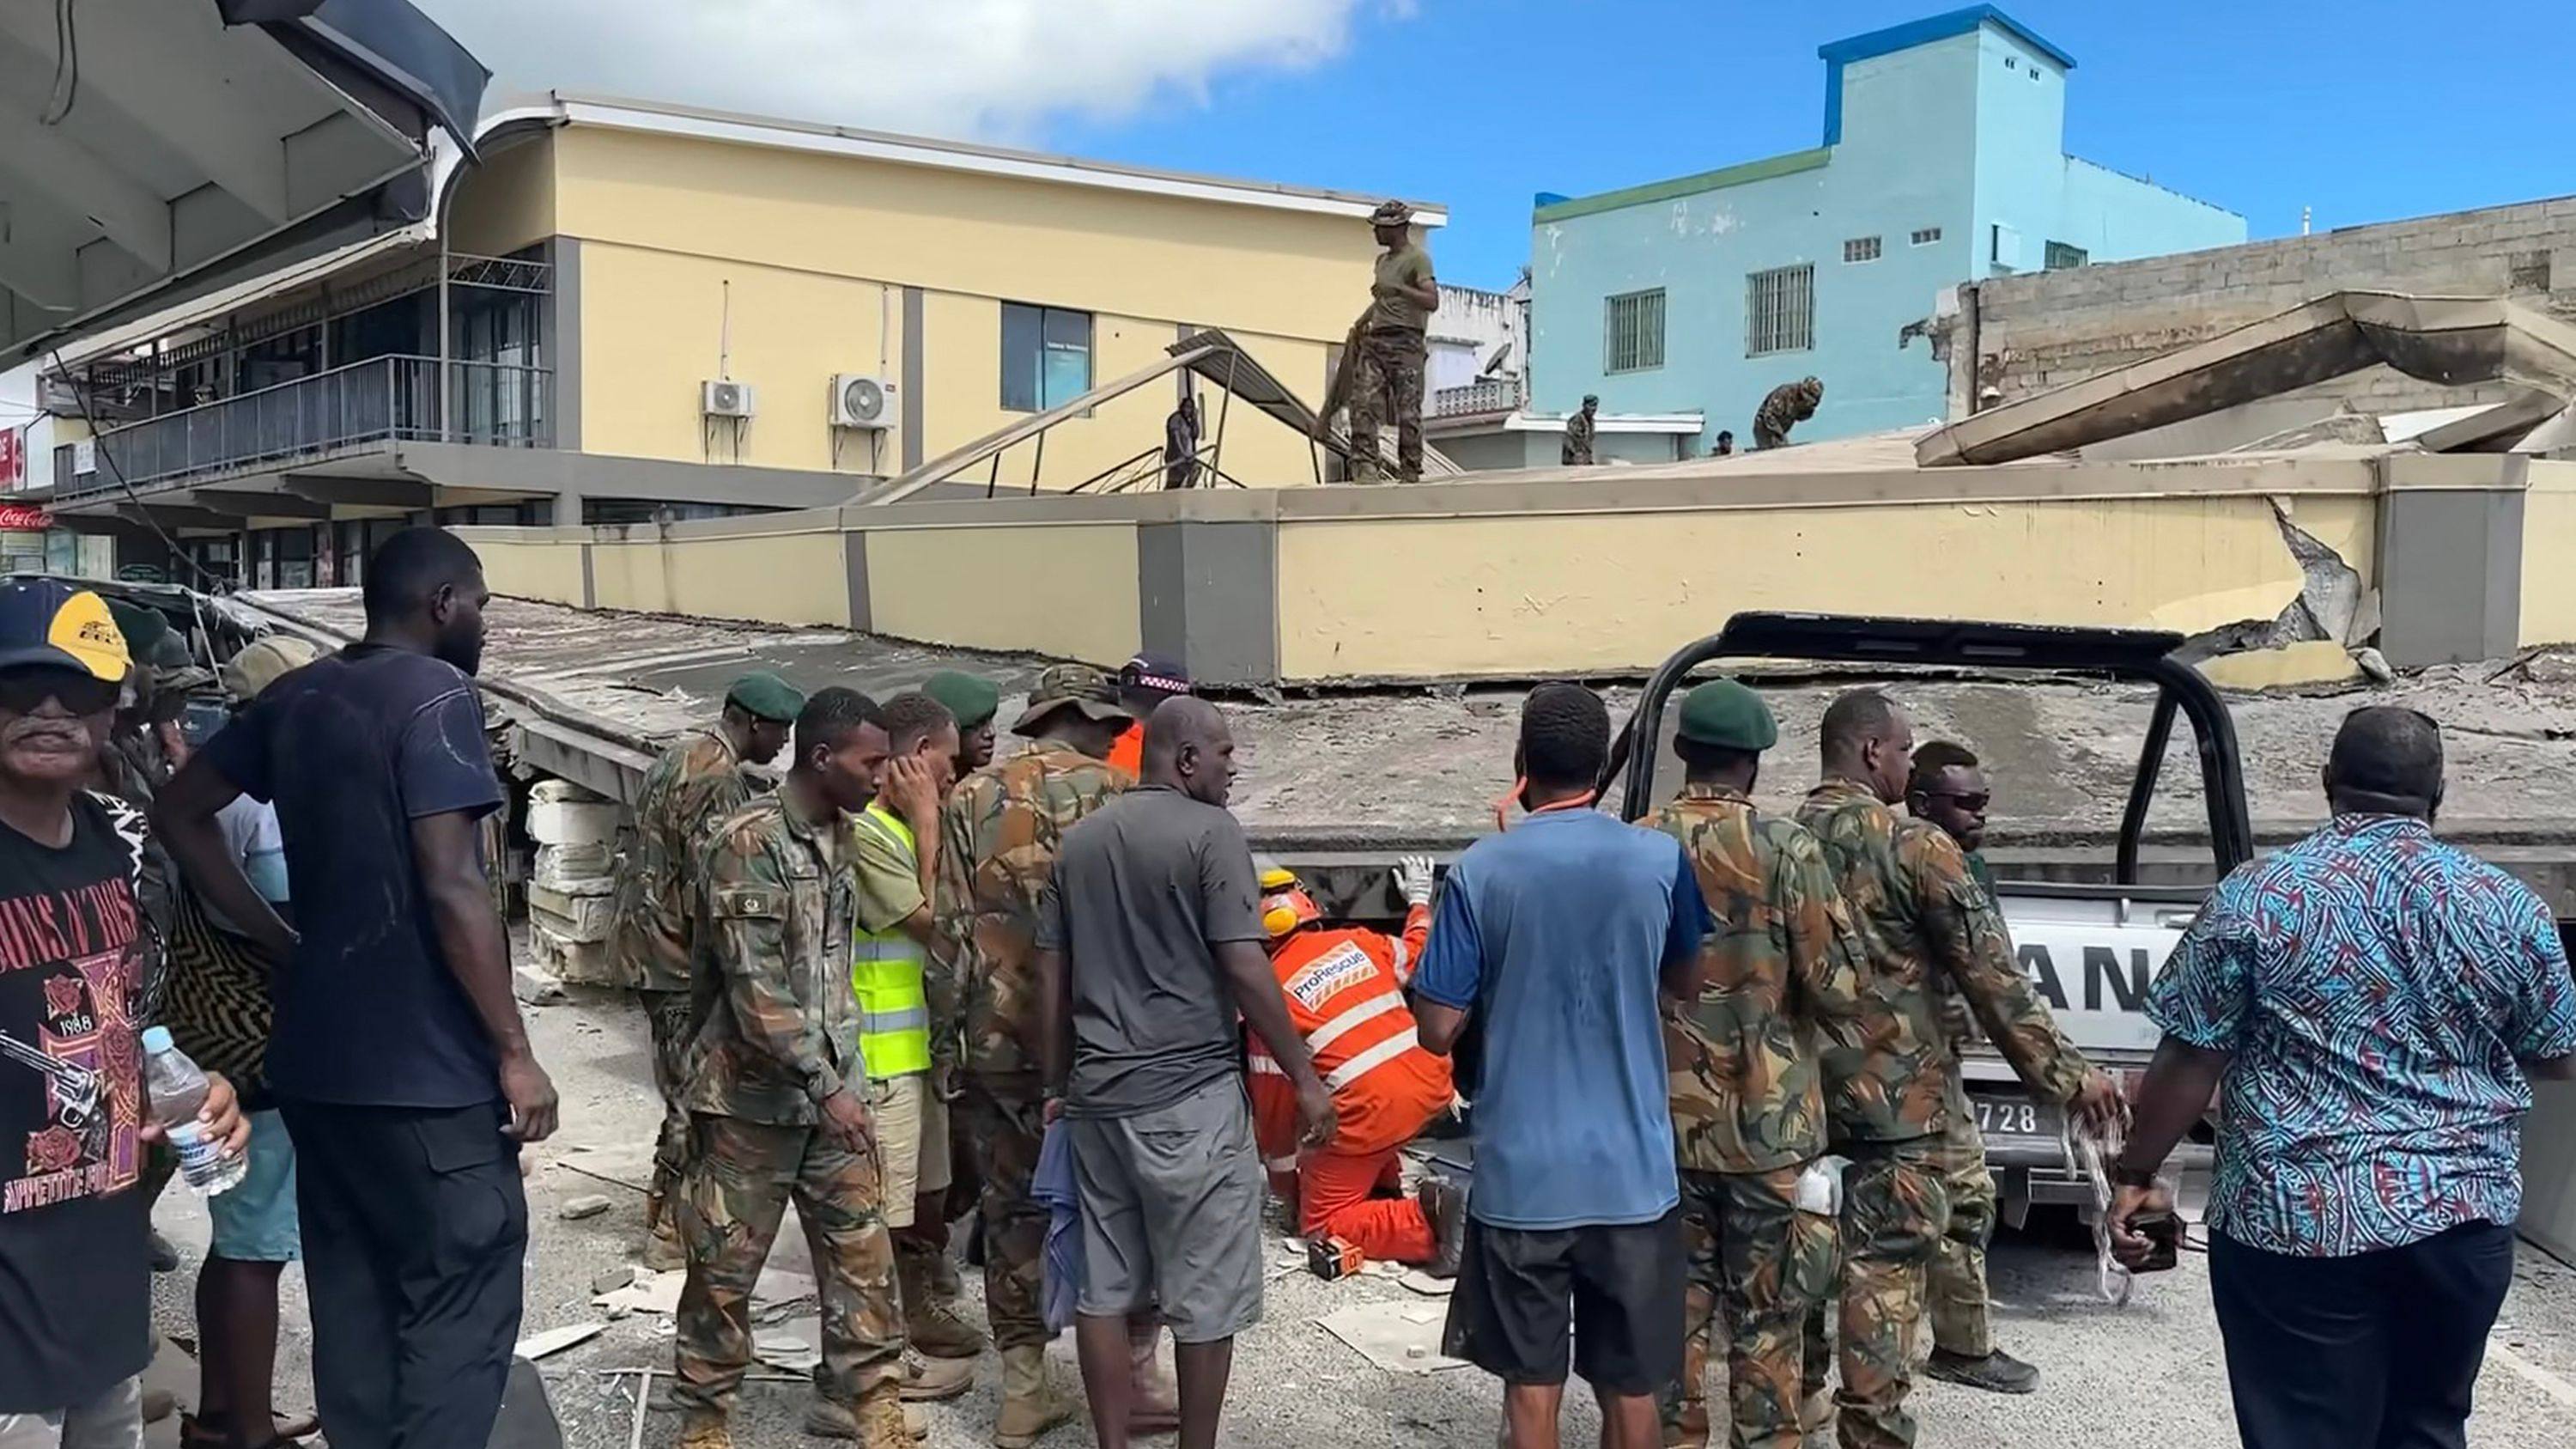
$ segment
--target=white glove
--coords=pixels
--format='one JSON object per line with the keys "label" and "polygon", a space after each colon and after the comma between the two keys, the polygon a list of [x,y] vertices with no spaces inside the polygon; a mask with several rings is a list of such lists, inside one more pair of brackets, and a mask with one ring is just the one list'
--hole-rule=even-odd
{"label": "white glove", "polygon": [[1431,857],[1418,855],[1401,858],[1395,871],[1396,883],[1410,905],[1428,905],[1434,892],[1435,866]]}

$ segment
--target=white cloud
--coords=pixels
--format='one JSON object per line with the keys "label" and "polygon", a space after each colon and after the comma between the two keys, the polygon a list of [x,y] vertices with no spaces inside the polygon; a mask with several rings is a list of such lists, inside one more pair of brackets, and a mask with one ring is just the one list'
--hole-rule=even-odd
{"label": "white cloud", "polygon": [[1010,139],[1035,135],[1052,116],[1118,119],[1162,95],[1201,99],[1210,81],[1226,73],[1309,68],[1342,52],[1359,11],[1408,12],[1409,0],[643,0],[417,0],[495,73],[495,90],[564,90],[678,102],[803,120],[963,137]]}

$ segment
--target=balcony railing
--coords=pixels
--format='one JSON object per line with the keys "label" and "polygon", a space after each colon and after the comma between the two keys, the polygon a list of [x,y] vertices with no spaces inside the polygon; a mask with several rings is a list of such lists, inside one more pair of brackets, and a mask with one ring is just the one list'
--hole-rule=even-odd
{"label": "balcony railing", "polygon": [[1428,416],[1441,417],[1512,411],[1524,402],[1520,380],[1516,376],[1484,380],[1461,386],[1437,389],[1430,394]]}
{"label": "balcony railing", "polygon": [[53,474],[58,498],[118,489],[117,474],[133,487],[211,477],[338,452],[353,446],[388,440],[449,442],[508,447],[552,447],[552,370],[495,362],[449,360],[446,397],[441,399],[439,359],[400,355],[380,357],[106,431],[90,443],[56,447]]}

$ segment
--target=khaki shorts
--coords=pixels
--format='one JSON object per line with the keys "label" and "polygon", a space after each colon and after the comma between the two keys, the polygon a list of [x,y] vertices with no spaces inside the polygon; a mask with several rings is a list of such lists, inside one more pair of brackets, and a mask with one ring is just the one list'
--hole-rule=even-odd
{"label": "khaki shorts", "polygon": [[883,1184],[885,1222],[891,1228],[908,1228],[915,1222],[915,1201],[918,1194],[944,1194],[951,1184],[952,1172],[948,1105],[929,1090],[928,1074],[912,1074],[871,1084],[871,1110],[875,1120]]}

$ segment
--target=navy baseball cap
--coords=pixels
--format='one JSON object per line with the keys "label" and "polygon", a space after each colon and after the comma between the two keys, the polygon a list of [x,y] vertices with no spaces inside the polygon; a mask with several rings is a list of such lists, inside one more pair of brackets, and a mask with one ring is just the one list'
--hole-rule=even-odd
{"label": "navy baseball cap", "polygon": [[66,668],[109,683],[122,683],[133,669],[127,642],[101,595],[55,578],[29,578],[0,582],[0,669],[39,666]]}

